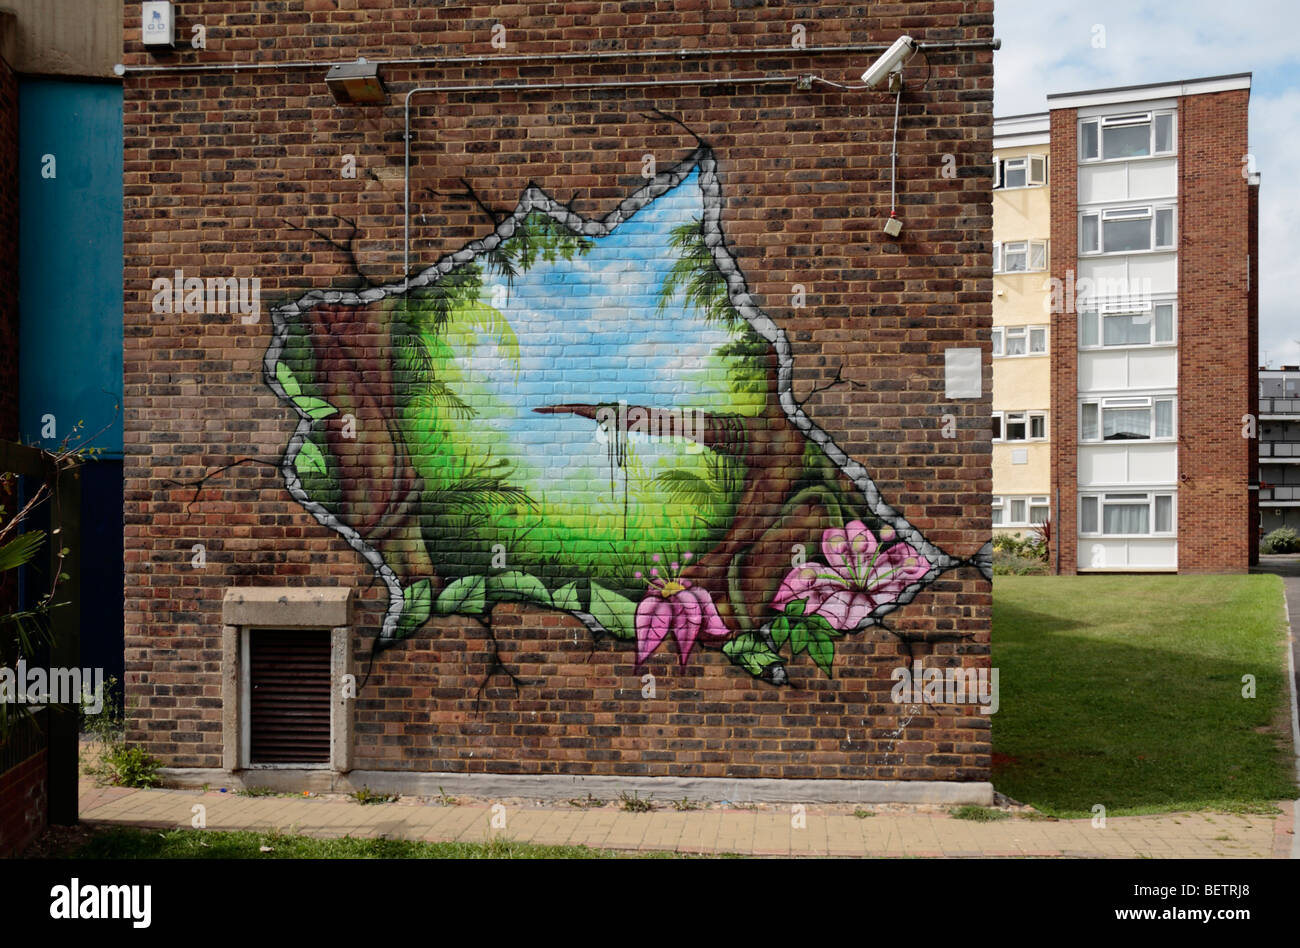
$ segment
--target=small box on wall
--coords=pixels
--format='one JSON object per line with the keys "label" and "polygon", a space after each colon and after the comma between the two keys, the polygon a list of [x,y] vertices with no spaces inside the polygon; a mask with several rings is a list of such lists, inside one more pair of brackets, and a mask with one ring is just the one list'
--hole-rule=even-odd
{"label": "small box on wall", "polygon": [[146,0],[142,4],[141,34],[143,44],[154,49],[170,49],[174,48],[175,32],[175,13],[171,0]]}

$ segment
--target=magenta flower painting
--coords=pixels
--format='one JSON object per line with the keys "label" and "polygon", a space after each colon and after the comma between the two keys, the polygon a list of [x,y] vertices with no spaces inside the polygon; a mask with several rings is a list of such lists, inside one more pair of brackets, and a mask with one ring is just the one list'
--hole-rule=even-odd
{"label": "magenta flower painting", "polygon": [[883,527],[879,539],[861,521],[855,520],[840,528],[826,529],[822,537],[822,552],[826,563],[810,561],[789,571],[771,604],[782,611],[790,602],[805,601],[803,615],[821,615],[834,628],[842,632],[855,630],[880,606],[895,601],[908,587],[924,578],[932,566],[913,546],[901,541],[890,543],[896,536],[891,527]]}
{"label": "magenta flower painting", "polygon": [[[721,640],[731,634],[724,623],[709,593],[689,580],[680,578],[681,564],[672,561],[662,576],[659,567],[651,568],[646,596],[638,605],[635,614],[637,645],[637,665],[643,664],[670,632],[676,642],[681,664],[685,665],[698,636]],[[683,561],[690,561],[692,554],[688,552],[682,556]],[[653,560],[658,563],[662,558],[656,553]],[[643,579],[642,573],[636,572],[636,578]]]}

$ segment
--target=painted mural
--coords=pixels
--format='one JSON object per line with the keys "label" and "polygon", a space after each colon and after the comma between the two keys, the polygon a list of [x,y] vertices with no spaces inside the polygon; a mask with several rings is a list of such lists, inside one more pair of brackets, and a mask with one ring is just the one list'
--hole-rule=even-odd
{"label": "painted mural", "polygon": [[792,391],[792,356],[786,334],[754,305],[720,227],[722,197],[713,153],[703,144],[684,161],[653,179],[602,220],[586,220],[535,187],[487,234],[396,285],[314,292],[273,310],[274,336],[264,359],[267,384],[296,411],[300,421],[279,465],[291,496],[363,557],[389,592],[378,648],[393,646],[439,615],[472,615],[490,629],[492,608],[501,601],[523,601],[574,615],[596,636],[621,640],[640,666],[658,651],[673,651],[683,665],[702,650],[719,650],[741,672],[775,685],[789,682],[788,663],[802,652],[832,675],[837,640],[872,626],[964,560],[937,549],[883,500],[868,474],[804,414]]}

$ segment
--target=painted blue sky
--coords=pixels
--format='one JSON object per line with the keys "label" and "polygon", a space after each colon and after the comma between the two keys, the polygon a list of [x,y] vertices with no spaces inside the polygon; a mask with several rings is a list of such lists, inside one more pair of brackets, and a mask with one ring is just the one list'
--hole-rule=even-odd
{"label": "painted blue sky", "polygon": [[[518,373],[503,363],[494,346],[477,346],[460,362],[472,378],[486,380],[499,411],[485,412],[479,422],[496,429],[536,476],[538,491],[549,480],[573,482],[608,480],[609,463],[605,444],[595,440],[596,425],[590,420],[567,414],[541,415],[532,409],[556,404],[618,402],[661,408],[738,410],[725,376],[707,357],[731,337],[726,330],[706,324],[693,307],[684,306],[681,292],[663,314],[657,311],[660,291],[678,254],[669,244],[672,227],[703,216],[703,198],[697,171],[617,227],[609,236],[596,240],[586,256],[549,263],[540,261],[516,279],[502,311],[519,339]],[[651,465],[679,456],[686,445],[639,442],[638,454]],[[490,301],[506,281],[485,273],[483,300]],[[554,450],[558,441],[569,445],[565,451]]]}
{"label": "painted blue sky", "polygon": [[[999,0],[995,5],[995,33],[1003,42],[995,57],[995,112],[998,116],[1043,111],[1046,94],[1252,71],[1250,148],[1262,177],[1260,200],[1260,252],[1261,364],[1300,364],[1300,328],[1295,301],[1300,280],[1300,167],[1300,4],[1293,0],[1253,0],[1247,3],[1224,3],[1220,0],[1090,0],[1086,5],[1069,0]],[[1104,47],[1093,46],[1097,26],[1104,28]]]}

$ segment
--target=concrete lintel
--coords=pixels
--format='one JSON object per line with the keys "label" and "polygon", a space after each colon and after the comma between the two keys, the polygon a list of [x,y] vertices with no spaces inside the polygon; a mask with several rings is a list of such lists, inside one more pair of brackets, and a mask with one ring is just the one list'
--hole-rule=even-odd
{"label": "concrete lintel", "polygon": [[230,587],[224,594],[222,607],[223,621],[226,626],[289,628],[301,627],[324,628],[351,626],[352,589],[335,587],[260,587]]}
{"label": "concrete lintel", "polygon": [[483,798],[527,798],[543,800],[564,800],[588,794],[611,799],[623,791],[634,791],[646,798],[664,801],[686,799],[711,802],[828,804],[833,803],[877,804],[892,803],[992,806],[995,792],[990,782],[911,781],[887,780],[665,777],[432,773],[357,770],[344,775],[322,770],[289,769],[245,770],[233,774],[217,769],[163,768],[160,772],[166,786],[189,787],[204,786],[265,787],[281,791],[305,790],[347,792],[367,787],[374,791],[433,797],[443,792]]}

